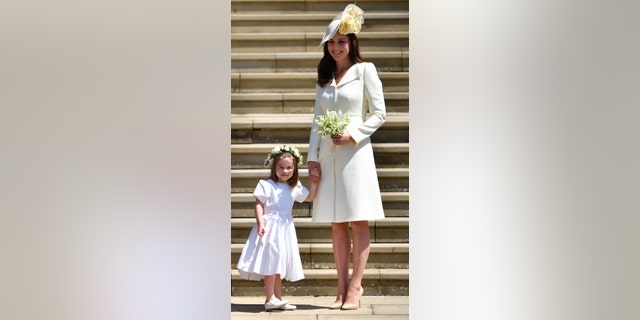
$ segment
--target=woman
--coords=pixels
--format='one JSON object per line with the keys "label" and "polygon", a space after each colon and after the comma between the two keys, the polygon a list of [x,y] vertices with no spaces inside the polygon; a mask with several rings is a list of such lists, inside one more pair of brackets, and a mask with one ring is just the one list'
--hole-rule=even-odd
{"label": "woman", "polygon": [[[350,122],[343,134],[330,137],[322,137],[318,131],[318,125],[314,120],[309,141],[308,165],[310,172],[317,172],[312,180],[322,180],[313,207],[312,218],[314,222],[331,222],[333,251],[338,277],[337,297],[330,309],[354,310],[359,308],[360,297],[363,293],[362,279],[370,250],[369,220],[384,219],[384,215],[370,137],[385,121],[386,113],[382,85],[374,65],[363,60],[359,52],[359,43],[355,34],[360,31],[363,11],[351,3],[329,25],[322,40],[324,55],[319,64],[314,112],[315,119],[332,109],[349,115]],[[353,240],[353,271],[349,280],[349,260]],[[352,240],[349,235],[349,226],[352,232]]]}

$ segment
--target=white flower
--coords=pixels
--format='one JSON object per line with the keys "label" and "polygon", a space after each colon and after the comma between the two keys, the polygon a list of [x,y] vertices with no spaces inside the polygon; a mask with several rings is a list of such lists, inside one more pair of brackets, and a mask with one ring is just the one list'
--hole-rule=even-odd
{"label": "white flower", "polygon": [[292,154],[297,160],[298,165],[303,164],[303,158],[301,154],[297,148],[285,144],[281,146],[277,146],[272,149],[271,153],[268,154],[264,162],[264,166],[271,167],[273,160],[276,157],[285,152]]}
{"label": "white flower", "polygon": [[345,130],[350,123],[350,119],[348,114],[343,114],[341,110],[336,111],[334,110],[327,110],[325,114],[317,117],[314,121],[317,125],[317,132],[322,136],[332,136],[341,135]]}

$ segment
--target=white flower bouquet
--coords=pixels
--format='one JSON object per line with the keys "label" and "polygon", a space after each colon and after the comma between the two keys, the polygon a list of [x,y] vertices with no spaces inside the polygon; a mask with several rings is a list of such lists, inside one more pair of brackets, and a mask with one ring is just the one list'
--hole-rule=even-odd
{"label": "white flower bouquet", "polygon": [[314,121],[317,125],[317,132],[322,136],[332,136],[341,135],[350,123],[350,119],[348,114],[343,114],[341,110],[336,111],[334,110],[328,110],[325,114],[317,117]]}

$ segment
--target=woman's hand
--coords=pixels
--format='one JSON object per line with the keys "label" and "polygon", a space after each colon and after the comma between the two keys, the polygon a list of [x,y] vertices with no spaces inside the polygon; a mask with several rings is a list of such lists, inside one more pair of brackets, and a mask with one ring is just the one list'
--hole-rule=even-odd
{"label": "woman's hand", "polygon": [[308,163],[309,177],[313,183],[317,183],[320,181],[321,175],[321,167],[319,162],[313,161],[309,161]]}
{"label": "woman's hand", "polygon": [[343,145],[349,143],[353,141],[352,138],[349,133],[345,132],[341,135],[332,136],[333,143],[336,145]]}

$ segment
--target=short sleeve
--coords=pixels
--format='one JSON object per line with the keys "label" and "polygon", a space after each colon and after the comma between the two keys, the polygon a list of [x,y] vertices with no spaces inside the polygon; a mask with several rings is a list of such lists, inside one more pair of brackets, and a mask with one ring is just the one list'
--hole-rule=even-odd
{"label": "short sleeve", "polygon": [[268,181],[264,180],[259,180],[259,181],[253,193],[254,197],[255,197],[259,200],[264,203],[270,196],[272,191],[272,189]]}
{"label": "short sleeve", "polygon": [[298,202],[304,202],[304,201],[308,196],[310,192],[306,187],[305,188],[299,180],[296,186],[295,186],[293,191],[292,192],[293,198]]}

